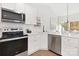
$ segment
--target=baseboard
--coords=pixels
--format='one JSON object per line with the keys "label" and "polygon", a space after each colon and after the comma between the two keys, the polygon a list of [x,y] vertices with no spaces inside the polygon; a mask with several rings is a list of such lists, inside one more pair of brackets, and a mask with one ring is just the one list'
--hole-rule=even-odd
{"label": "baseboard", "polygon": [[29,56],[35,52],[39,50],[34,50],[36,51],[33,51],[29,53],[28,52],[28,56]]}
{"label": "baseboard", "polygon": [[42,50],[48,50],[48,48],[41,48],[43,49],[39,49]]}

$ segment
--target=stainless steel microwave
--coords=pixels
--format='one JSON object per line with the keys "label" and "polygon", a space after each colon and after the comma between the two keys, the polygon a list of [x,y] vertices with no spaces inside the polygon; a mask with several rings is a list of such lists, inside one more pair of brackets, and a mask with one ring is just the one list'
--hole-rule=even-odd
{"label": "stainless steel microwave", "polygon": [[4,8],[2,8],[1,11],[1,21],[4,22],[14,22],[21,23],[25,23],[25,14],[23,13],[18,13],[8,9]]}

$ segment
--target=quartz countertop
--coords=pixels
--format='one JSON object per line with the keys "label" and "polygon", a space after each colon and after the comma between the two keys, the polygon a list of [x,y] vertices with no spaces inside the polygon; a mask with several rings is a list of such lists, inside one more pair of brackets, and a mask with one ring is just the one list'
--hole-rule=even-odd
{"label": "quartz countertop", "polygon": [[8,41],[17,40],[24,38],[28,38],[28,36],[22,36],[24,37],[19,37],[13,38],[5,39],[1,39],[0,42],[4,42]]}
{"label": "quartz countertop", "polygon": [[57,33],[53,32],[55,33],[49,33],[47,34],[55,35],[59,35],[67,37],[76,38],[78,38],[79,40],[79,34],[73,33],[62,33],[64,34]]}

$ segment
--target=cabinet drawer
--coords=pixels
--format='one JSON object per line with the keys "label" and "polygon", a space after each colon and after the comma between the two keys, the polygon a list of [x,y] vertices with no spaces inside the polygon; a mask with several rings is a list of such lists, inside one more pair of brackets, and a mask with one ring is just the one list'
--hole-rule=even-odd
{"label": "cabinet drawer", "polygon": [[78,39],[76,39],[68,37],[62,37],[62,42],[61,51],[62,55],[67,56],[77,56],[78,54]]}
{"label": "cabinet drawer", "polygon": [[78,47],[78,39],[66,37],[63,37],[62,40],[62,47],[63,45],[65,46],[69,46],[72,47],[70,46],[77,47]]}
{"label": "cabinet drawer", "polygon": [[78,39],[70,38],[68,39],[69,45],[69,46],[78,47]]}
{"label": "cabinet drawer", "polygon": [[78,49],[74,47],[64,47],[62,50],[62,55],[65,56],[77,56],[78,54]]}

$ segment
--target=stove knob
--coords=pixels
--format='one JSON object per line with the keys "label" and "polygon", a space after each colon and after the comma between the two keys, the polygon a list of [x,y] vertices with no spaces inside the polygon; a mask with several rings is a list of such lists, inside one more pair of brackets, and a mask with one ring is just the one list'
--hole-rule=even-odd
{"label": "stove knob", "polygon": [[6,31],[6,29],[3,30]]}

